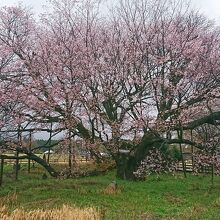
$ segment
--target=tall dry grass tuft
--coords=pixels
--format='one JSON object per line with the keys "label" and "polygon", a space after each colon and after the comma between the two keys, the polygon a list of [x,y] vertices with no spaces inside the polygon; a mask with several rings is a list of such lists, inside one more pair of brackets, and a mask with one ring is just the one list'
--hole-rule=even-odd
{"label": "tall dry grass tuft", "polygon": [[10,214],[5,206],[0,207],[0,219],[3,220],[99,220],[101,219],[100,214],[98,211],[92,208],[88,208],[82,209],[65,205],[63,205],[63,207],[59,209],[46,210],[42,210],[40,209],[27,212],[22,209],[17,209],[15,210]]}
{"label": "tall dry grass tuft", "polygon": [[4,220],[8,219],[6,218],[8,215],[8,211],[6,207],[5,206],[1,206],[3,207],[0,207],[0,219]]}
{"label": "tall dry grass tuft", "polygon": [[206,211],[206,208],[202,206],[199,204],[194,204],[193,206],[188,208],[183,211],[185,212],[180,213],[179,218],[177,219],[186,220],[200,220],[202,215],[202,213]]}
{"label": "tall dry grass tuft", "polygon": [[0,204],[0,208],[3,206],[8,205],[6,206],[10,206],[12,204],[16,204],[17,202],[17,193],[15,192],[11,192],[13,193],[10,193],[7,195],[3,197],[1,197]]}
{"label": "tall dry grass tuft", "polygon": [[117,194],[121,192],[121,191],[118,187],[117,183],[114,181],[108,185],[103,191],[104,194]]}

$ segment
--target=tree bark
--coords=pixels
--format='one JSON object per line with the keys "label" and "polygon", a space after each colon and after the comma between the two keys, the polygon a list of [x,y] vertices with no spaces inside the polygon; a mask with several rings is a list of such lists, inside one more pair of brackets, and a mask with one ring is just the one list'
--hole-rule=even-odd
{"label": "tree bark", "polygon": [[150,133],[145,134],[141,141],[141,143],[135,146],[134,150],[129,151],[125,150],[123,150],[119,151],[117,155],[115,160],[116,160],[117,177],[121,179],[128,180],[139,180],[135,177],[134,173],[138,168],[140,166],[141,162],[146,156],[149,151],[150,150],[154,147],[158,147],[158,148],[163,144],[163,140],[152,133],[148,132]]}

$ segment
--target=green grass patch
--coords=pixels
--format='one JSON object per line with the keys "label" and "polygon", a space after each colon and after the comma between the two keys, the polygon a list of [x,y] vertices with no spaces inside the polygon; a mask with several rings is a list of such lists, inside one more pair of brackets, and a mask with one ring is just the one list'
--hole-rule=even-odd
{"label": "green grass patch", "polygon": [[27,210],[39,208],[51,208],[60,207],[64,204],[73,205],[80,207],[97,207],[102,213],[104,219],[120,219],[124,220],[135,219],[200,219],[209,220],[219,219],[220,213],[220,177],[215,177],[214,185],[211,185],[210,176],[195,176],[189,175],[185,180],[180,173],[176,176],[166,175],[162,175],[159,179],[154,176],[149,176],[145,182],[136,182],[117,180],[119,190],[117,193],[109,194],[103,193],[106,188],[115,178],[115,172],[113,171],[105,175],[93,177],[87,177],[75,179],[68,179],[62,180],[50,178],[42,180],[42,170],[37,167],[33,169],[31,174],[27,174],[27,170],[21,170],[19,174],[19,180],[14,182],[13,178],[4,176],[4,182],[0,191],[1,203],[7,205],[11,210],[22,207]]}

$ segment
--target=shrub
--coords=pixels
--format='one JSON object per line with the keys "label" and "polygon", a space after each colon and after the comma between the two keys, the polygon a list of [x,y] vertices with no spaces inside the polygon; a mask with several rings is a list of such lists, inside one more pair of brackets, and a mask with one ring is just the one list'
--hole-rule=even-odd
{"label": "shrub", "polygon": [[141,162],[141,164],[138,168],[136,172],[134,172],[134,174],[138,179],[142,179],[147,175],[151,175],[149,174],[155,173],[158,175],[161,173],[174,172],[176,169],[176,165],[175,160],[174,160],[170,157],[164,155],[160,150],[156,149],[151,149],[145,159]]}

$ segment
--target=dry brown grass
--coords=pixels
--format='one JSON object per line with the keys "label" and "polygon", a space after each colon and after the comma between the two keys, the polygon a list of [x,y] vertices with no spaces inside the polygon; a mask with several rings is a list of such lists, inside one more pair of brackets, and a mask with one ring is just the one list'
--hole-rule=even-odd
{"label": "dry brown grass", "polygon": [[11,192],[13,193],[10,193],[7,195],[3,197],[1,197],[0,202],[0,208],[6,205],[6,206],[10,206],[14,204],[14,205],[17,204],[17,193],[15,192]]}
{"label": "dry brown grass", "polygon": [[119,189],[116,185],[112,184],[109,184],[103,191],[102,190],[103,194],[108,194],[106,195],[112,194],[116,194],[121,193],[121,189]]}
{"label": "dry brown grass", "polygon": [[207,211],[205,210],[207,209],[199,204],[195,204],[191,207],[187,208],[184,212],[180,214],[179,219],[184,220],[200,220],[201,218],[201,213]]}
{"label": "dry brown grass", "polygon": [[220,208],[220,197],[216,198],[218,199],[215,199],[213,203],[212,203],[214,207],[219,208]]}
{"label": "dry brown grass", "polygon": [[29,211],[25,211],[22,209],[17,209],[15,210],[11,213],[9,213],[6,207],[7,206],[1,206],[0,209],[0,219],[3,220],[100,220],[100,213],[96,210],[92,208],[88,208],[82,209],[74,207],[63,205],[63,207],[58,209],[44,210],[39,209],[37,210]]}

